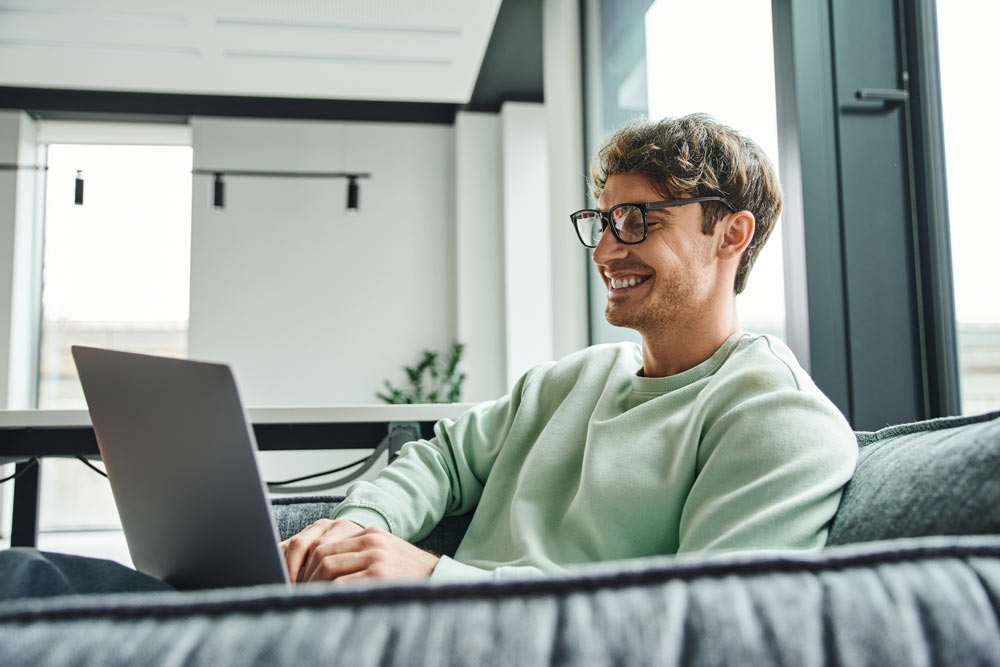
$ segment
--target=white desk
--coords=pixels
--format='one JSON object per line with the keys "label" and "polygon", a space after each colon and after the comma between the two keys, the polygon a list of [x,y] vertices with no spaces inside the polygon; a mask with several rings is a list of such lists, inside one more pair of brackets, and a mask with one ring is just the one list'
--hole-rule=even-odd
{"label": "white desk", "polygon": [[[418,405],[379,405],[292,407],[252,407],[247,409],[249,420],[252,424],[300,424],[315,423],[334,424],[353,423],[430,421],[435,422],[443,418],[455,419],[474,404],[422,404]],[[0,429],[91,427],[89,412],[85,410],[0,410]]]}

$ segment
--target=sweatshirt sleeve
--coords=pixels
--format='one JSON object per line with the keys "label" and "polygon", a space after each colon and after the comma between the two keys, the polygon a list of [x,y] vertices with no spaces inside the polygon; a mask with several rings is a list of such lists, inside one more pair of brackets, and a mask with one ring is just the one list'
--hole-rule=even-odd
{"label": "sweatshirt sleeve", "polygon": [[435,425],[435,437],[429,440],[417,440],[404,445],[398,458],[380,472],[374,480],[357,482],[348,488],[346,499],[331,512],[330,518],[345,518],[366,526],[376,525],[403,539],[416,542],[426,536],[444,516],[465,514],[478,504],[486,480],[518,412],[524,386],[531,372],[519,380],[510,394],[496,401],[478,404],[455,421],[444,419]]}
{"label": "sweatshirt sleeve", "polygon": [[819,548],[825,544],[830,523],[836,511],[843,488],[853,474],[858,452],[855,435],[839,411],[822,396],[799,390],[786,390],[761,394],[732,406],[708,427],[699,446],[697,475],[683,507],[679,529],[679,552]]}
{"label": "sweatshirt sleeve", "polygon": [[550,575],[539,568],[531,566],[503,566],[492,569],[484,569],[456,561],[446,556],[441,556],[430,578],[430,582],[439,583],[489,581],[534,578],[544,577]]}

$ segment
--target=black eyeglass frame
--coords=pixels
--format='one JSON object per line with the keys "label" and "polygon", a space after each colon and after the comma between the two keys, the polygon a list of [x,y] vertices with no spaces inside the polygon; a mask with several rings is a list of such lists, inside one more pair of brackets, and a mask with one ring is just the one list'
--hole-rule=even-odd
{"label": "black eyeglass frame", "polygon": [[[582,209],[570,214],[570,219],[579,239],[584,246],[590,248],[595,248],[597,244],[591,245],[584,240],[577,222],[577,217],[584,213],[592,213],[600,217],[602,223],[601,233],[610,226],[615,237],[620,243],[628,245],[635,245],[643,242],[648,236],[648,220],[647,215],[649,211],[658,210],[711,201],[718,201],[722,203],[733,212],[739,211],[726,198],[718,196],[707,196],[690,198],[641,203],[633,203],[627,202],[615,205],[605,212],[594,209]],[[613,211],[627,206],[639,209],[642,213],[643,229],[642,239],[634,241],[626,241],[622,239],[616,226],[613,222]]]}

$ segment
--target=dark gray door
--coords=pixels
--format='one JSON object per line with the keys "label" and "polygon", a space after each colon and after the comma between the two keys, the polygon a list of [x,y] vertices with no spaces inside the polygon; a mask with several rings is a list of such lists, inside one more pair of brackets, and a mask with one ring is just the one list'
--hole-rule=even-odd
{"label": "dark gray door", "polygon": [[907,138],[906,79],[896,0],[836,0],[831,3],[832,38],[842,220],[849,372],[855,428],[865,429],[919,419],[924,413],[920,331],[913,221],[911,214],[910,174]]}

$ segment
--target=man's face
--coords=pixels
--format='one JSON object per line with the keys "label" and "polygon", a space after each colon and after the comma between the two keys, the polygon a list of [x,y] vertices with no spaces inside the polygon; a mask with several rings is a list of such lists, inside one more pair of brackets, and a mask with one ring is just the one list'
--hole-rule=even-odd
{"label": "man's face", "polygon": [[[648,212],[648,237],[641,244],[627,245],[619,242],[607,227],[594,251],[593,260],[608,291],[606,318],[613,325],[635,329],[645,336],[655,332],[674,329],[693,319],[710,300],[718,277],[716,269],[715,238],[718,234],[706,235],[701,232],[702,212],[700,203]],[[609,176],[597,206],[603,212],[620,203],[645,203],[663,200],[663,196],[654,189],[645,176],[633,173],[622,173]]]}

